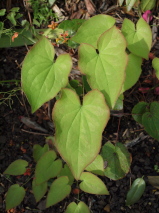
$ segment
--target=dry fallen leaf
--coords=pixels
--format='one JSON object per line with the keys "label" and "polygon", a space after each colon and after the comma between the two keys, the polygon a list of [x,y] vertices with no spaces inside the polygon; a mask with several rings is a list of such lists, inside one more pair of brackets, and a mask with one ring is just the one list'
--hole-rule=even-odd
{"label": "dry fallen leaf", "polygon": [[154,187],[158,189],[159,189],[159,176],[147,176],[149,183]]}

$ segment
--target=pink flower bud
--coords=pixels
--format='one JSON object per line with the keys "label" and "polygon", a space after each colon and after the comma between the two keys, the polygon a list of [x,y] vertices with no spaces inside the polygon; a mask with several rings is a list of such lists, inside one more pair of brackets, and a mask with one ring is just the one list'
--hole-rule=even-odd
{"label": "pink flower bud", "polygon": [[149,10],[148,10],[144,12],[142,16],[143,19],[148,23],[153,19],[152,12]]}

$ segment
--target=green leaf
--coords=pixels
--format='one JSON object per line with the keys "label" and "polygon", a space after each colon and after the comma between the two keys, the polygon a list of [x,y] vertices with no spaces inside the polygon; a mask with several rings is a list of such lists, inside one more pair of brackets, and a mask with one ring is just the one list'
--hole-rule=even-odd
{"label": "green leaf", "polygon": [[58,27],[58,28],[63,29],[63,30],[68,32],[69,36],[73,36],[81,25],[82,24],[87,20],[84,19],[74,19],[70,20],[66,20],[60,23]]}
{"label": "green leaf", "polygon": [[4,23],[2,22],[0,22],[0,39],[2,34],[3,33]]}
{"label": "green leaf", "polygon": [[11,186],[8,191],[6,195],[6,210],[12,209],[13,208],[17,206],[23,201],[25,194],[25,189],[22,187],[18,185],[20,184],[15,184]]}
{"label": "green leaf", "polygon": [[48,151],[49,151],[49,147],[48,144],[45,144],[44,147],[40,146],[39,144],[35,144],[33,147],[33,157],[36,162],[40,159],[41,156]]}
{"label": "green leaf", "polygon": [[90,90],[91,92],[91,89],[88,83],[85,75],[82,76],[82,81],[84,89],[86,92],[87,94]]}
{"label": "green leaf", "polygon": [[10,20],[11,23],[15,26],[16,26],[16,21],[15,17],[16,13],[15,12],[11,12],[5,17],[9,20]]}
{"label": "green leaf", "polygon": [[90,211],[88,207],[84,202],[80,201],[78,204],[78,206],[75,202],[71,202],[68,206],[65,212],[66,213],[90,213]]}
{"label": "green leaf", "polygon": [[36,185],[36,183],[35,179],[33,179],[32,184],[32,188],[34,196],[36,200],[36,202],[39,202],[43,197],[47,191],[47,182],[45,182],[39,185]]}
{"label": "green leaf", "polygon": [[140,103],[136,104],[132,110],[132,116],[134,119],[136,121],[141,124],[142,124],[142,117],[144,113],[148,111],[148,108],[149,104],[145,102],[138,102]]}
{"label": "green leaf", "polygon": [[156,76],[159,80],[159,58],[154,58],[152,61],[152,66],[155,70],[156,72]]}
{"label": "green leaf", "polygon": [[145,182],[143,178],[137,178],[133,183],[130,190],[128,191],[126,199],[126,205],[128,206],[133,204],[137,202],[143,194],[145,190],[145,186],[146,186]]}
{"label": "green leaf", "polygon": [[139,0],[126,0],[127,11],[130,11],[136,2],[137,1]]}
{"label": "green leaf", "polygon": [[79,96],[83,94],[83,90],[82,86],[81,86],[79,81],[77,80],[72,79],[74,80],[69,81],[69,83],[71,86],[76,92]]}
{"label": "green leaf", "polygon": [[142,11],[143,12],[144,12],[148,10],[150,10],[154,8],[156,3],[156,0],[151,1],[153,0],[141,0],[140,7]]}
{"label": "green leaf", "polygon": [[131,53],[131,54],[128,55],[128,64],[126,68],[126,78],[123,85],[122,89],[122,93],[131,88],[138,80],[142,71],[141,66],[142,62],[142,58],[135,55]]}
{"label": "green leaf", "polygon": [[118,0],[120,6],[122,6],[122,5],[124,1],[125,0]]}
{"label": "green leaf", "polygon": [[148,134],[154,138],[159,141],[159,103],[157,102],[152,102],[150,105],[150,107],[149,112],[145,112],[142,117],[142,124],[143,124],[145,129],[148,133]]}
{"label": "green leaf", "polygon": [[97,156],[94,161],[85,168],[85,170],[89,171],[97,175],[99,175],[103,176],[104,174],[104,162],[102,157],[100,156],[102,155],[97,155]]}
{"label": "green leaf", "polygon": [[15,175],[15,176],[24,174],[26,171],[26,167],[28,166],[28,162],[24,160],[18,159],[20,160],[16,160],[10,164],[6,170],[5,169],[4,174]]}
{"label": "green leaf", "polygon": [[19,7],[14,7],[10,9],[10,11],[15,12],[19,12],[20,7],[19,9]]}
{"label": "green leaf", "polygon": [[[31,31],[23,29],[16,29],[16,32],[18,32],[18,37],[13,41],[15,42],[12,42],[10,36],[6,35],[7,34],[2,34],[1,38],[0,47],[0,48],[15,47],[28,45],[32,45],[32,44],[36,43],[37,39],[33,38],[33,36],[31,32]],[[37,30],[36,32],[38,32]]]}
{"label": "green leaf", "polygon": [[0,12],[0,16],[4,16],[6,11],[6,9],[1,9]]}
{"label": "green leaf", "polygon": [[112,27],[112,28],[108,30],[100,36],[97,44],[98,50],[90,45],[86,44],[81,44],[79,48],[79,61],[78,65],[81,72],[86,74],[87,80],[91,88],[100,90],[104,94],[107,103],[110,108],[114,107],[118,97],[120,94],[125,77],[125,71],[127,63],[127,55],[125,51],[126,46],[126,42],[123,36],[116,27]]}
{"label": "green leaf", "polygon": [[69,195],[71,191],[71,187],[68,183],[69,181],[68,177],[64,176],[62,177],[60,177],[55,180],[52,184],[50,188],[50,190],[47,196],[46,202],[46,206],[47,208],[61,201],[67,196]]}
{"label": "green leaf", "polygon": [[22,70],[22,87],[25,93],[32,108],[32,112],[34,112],[43,104],[47,101],[55,97],[60,90],[67,85],[68,80],[68,76],[70,72],[72,66],[72,62],[71,58],[69,54],[62,54],[57,58],[55,63],[54,64],[53,60],[55,53],[54,47],[52,45],[44,36],[40,41],[36,43],[27,55],[24,60]]}
{"label": "green leaf", "polygon": [[62,161],[60,160],[56,160],[55,162],[56,157],[56,153],[52,150],[47,152],[39,159],[39,160],[36,166],[35,173],[35,180],[37,185],[42,183],[45,182],[51,178],[56,177],[58,175],[62,168]]}
{"label": "green leaf", "polygon": [[115,19],[112,17],[107,15],[99,14],[101,15],[97,15],[84,22],[78,30],[75,36],[72,37],[71,40],[81,44],[82,43],[86,43],[91,45],[95,48],[97,48],[97,41],[101,34],[105,32],[105,31],[109,29],[115,24]]}
{"label": "green leaf", "polygon": [[55,3],[56,0],[49,0],[50,7],[51,6]]}
{"label": "green leaf", "polygon": [[128,47],[129,51],[133,53],[133,54],[143,58],[148,59],[148,55],[151,48],[152,38],[152,33],[150,27],[146,21],[142,18],[139,19],[136,25],[130,20],[126,18],[125,18],[123,22],[122,28],[122,32],[126,39],[128,44]]}
{"label": "green leaf", "polygon": [[62,168],[58,176],[59,177],[63,176],[67,176],[69,179],[69,180],[68,184],[71,185],[73,184],[74,178],[71,171],[66,163],[64,166],[64,168]]}
{"label": "green leaf", "polygon": [[118,111],[123,110],[123,105],[124,95],[123,94],[119,94],[121,95],[119,96],[113,109],[113,110]]}
{"label": "green leaf", "polygon": [[87,193],[99,195],[109,195],[109,193],[107,189],[107,188],[103,182],[103,181],[93,174],[88,172],[83,172],[80,177],[81,182],[82,181],[79,185],[80,189]]}
{"label": "green leaf", "polygon": [[105,162],[106,160],[108,164],[108,165],[105,170],[105,176],[106,176],[113,180],[117,180],[122,178],[129,172],[131,160],[130,157],[130,155],[125,146],[121,143],[117,142],[114,146],[111,142],[107,142],[102,148],[101,154]]}
{"label": "green leaf", "polygon": [[33,24],[39,27],[40,27],[40,23],[35,19],[33,19]]}
{"label": "green leaf", "polygon": [[[69,89],[63,89],[61,99],[56,102],[53,111],[53,120],[55,124],[56,131],[55,132],[55,145],[58,151],[71,170],[76,180],[78,180],[82,172],[88,164],[90,164],[95,158],[100,150],[101,144],[102,133],[109,119],[110,112],[105,102],[103,94],[96,90],[91,91],[84,97],[82,106],[79,98],[75,92]],[[87,154],[89,149],[89,155]]]}

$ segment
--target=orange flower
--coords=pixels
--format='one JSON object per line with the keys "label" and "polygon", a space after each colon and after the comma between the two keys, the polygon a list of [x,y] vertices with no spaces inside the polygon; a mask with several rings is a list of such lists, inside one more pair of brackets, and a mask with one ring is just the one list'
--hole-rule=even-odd
{"label": "orange flower", "polygon": [[14,39],[18,37],[19,33],[18,35],[18,32],[15,32],[12,37],[12,42],[14,42]]}
{"label": "orange flower", "polygon": [[66,38],[69,34],[68,35],[68,31],[66,31],[62,34],[61,35],[61,36]]}
{"label": "orange flower", "polygon": [[48,25],[48,28],[51,28],[52,30],[56,28],[58,25],[58,23],[56,23],[53,21],[52,20],[51,25]]}

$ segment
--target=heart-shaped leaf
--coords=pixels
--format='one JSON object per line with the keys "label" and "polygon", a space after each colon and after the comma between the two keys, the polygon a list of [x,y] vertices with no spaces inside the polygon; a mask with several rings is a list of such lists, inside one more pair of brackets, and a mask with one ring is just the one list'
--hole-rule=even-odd
{"label": "heart-shaped leaf", "polygon": [[33,147],[33,157],[36,162],[40,159],[41,156],[48,151],[49,151],[49,147],[48,144],[45,144],[44,147],[40,146],[39,144],[35,144]]}
{"label": "heart-shaped leaf", "polygon": [[97,41],[101,34],[105,32],[105,31],[109,29],[115,24],[115,20],[113,17],[106,15],[101,14],[99,15],[94,16],[88,20],[84,22],[78,30],[75,36],[74,36],[70,39],[76,42],[81,44],[82,43],[86,43],[91,45],[95,47],[93,48],[97,48]]}
{"label": "heart-shaped leaf", "polygon": [[128,47],[129,51],[133,53],[133,54],[143,58],[148,59],[148,55],[151,48],[152,38],[152,33],[150,27],[146,21],[142,18],[139,19],[136,25],[130,20],[126,18],[125,18],[123,22],[122,28],[122,32],[126,39],[128,44]]}
{"label": "heart-shaped leaf", "polygon": [[142,58],[139,57],[131,53],[131,54],[128,55],[128,64],[126,68],[126,78],[123,85],[121,93],[122,93],[131,88],[138,80],[142,71],[141,66],[142,62]]}
{"label": "heart-shaped leaf", "polygon": [[43,197],[47,191],[47,182],[45,182],[39,185],[36,185],[36,183],[35,179],[33,179],[32,186],[33,193],[37,203],[38,202],[39,202],[42,197],[43,199]]}
{"label": "heart-shaped leaf", "polygon": [[131,160],[130,155],[125,146],[121,143],[116,143],[114,146],[111,142],[107,142],[102,148],[102,150],[101,154],[105,162],[106,160],[108,164],[108,165],[105,170],[105,175],[111,179],[116,180],[123,178],[129,171],[130,167]]}
{"label": "heart-shaped leaf", "polygon": [[109,195],[109,193],[106,186],[105,185],[98,177],[91,173],[87,172],[83,172],[80,177],[81,182],[82,181],[79,185],[80,189],[84,191],[85,192],[92,194],[101,195]]}
{"label": "heart-shaped leaf", "polygon": [[155,7],[156,1],[156,0],[151,1],[153,0],[142,0],[140,6],[140,7],[143,12],[149,10],[153,9]]}
{"label": "heart-shaped leaf", "polygon": [[145,190],[145,186],[146,186],[145,182],[143,178],[137,178],[133,183],[130,190],[128,191],[126,199],[126,205],[128,206],[133,204],[137,202],[140,198],[144,192]]}
{"label": "heart-shaped leaf", "polygon": [[58,176],[58,177],[62,176],[66,176],[70,179],[69,180],[68,184],[71,185],[73,184],[74,178],[71,171],[66,163],[64,166],[64,169],[63,167]]}
{"label": "heart-shaped leaf", "polygon": [[72,62],[71,58],[69,54],[63,54],[61,55],[57,58],[55,64],[53,60],[54,59],[55,51],[53,45],[44,37],[38,42],[37,42],[29,52],[25,58],[23,63],[22,72],[22,86],[24,93],[25,93],[32,108],[32,112],[34,112],[43,104],[47,101],[56,96],[57,94],[61,89],[62,88],[66,86],[68,81],[68,76],[70,72],[72,66]]}
{"label": "heart-shaped leaf", "polygon": [[8,191],[6,195],[6,210],[12,209],[13,208],[17,206],[23,201],[25,194],[25,189],[22,187],[18,185],[20,184],[15,184],[11,186]]}
{"label": "heart-shaped leaf", "polygon": [[84,169],[88,171],[89,171],[97,175],[99,175],[103,176],[104,174],[104,162],[102,157],[100,156],[102,155],[97,155],[97,156],[93,162]]}
{"label": "heart-shaped leaf", "polygon": [[159,103],[157,102],[152,102],[150,105],[150,107],[149,112],[145,112],[142,117],[142,124],[144,125],[145,129],[148,133],[151,136],[157,140],[159,140]]}
{"label": "heart-shaped leaf", "polygon": [[45,182],[51,178],[56,177],[58,175],[62,168],[62,161],[60,160],[56,160],[55,162],[56,157],[56,153],[52,150],[47,152],[41,157],[36,166],[35,173],[35,180],[37,185],[42,183]]}
{"label": "heart-shaped leaf", "polygon": [[81,202],[78,203],[78,206],[75,202],[71,202],[68,206],[65,212],[66,213],[90,213],[90,211],[88,207],[85,203],[81,201]]}
{"label": "heart-shaped leaf", "polygon": [[154,58],[152,62],[152,65],[156,72],[156,76],[159,80],[159,58]]}
{"label": "heart-shaped leaf", "polygon": [[4,174],[15,175],[21,175],[25,173],[26,171],[26,167],[28,166],[28,162],[24,160],[18,159],[20,160],[17,160],[11,163],[8,167],[4,172]]}
{"label": "heart-shaped leaf", "polygon": [[97,44],[98,50],[90,45],[86,44],[81,44],[79,48],[79,68],[82,73],[86,74],[87,80],[92,89],[98,89],[105,95],[106,101],[110,108],[113,108],[117,99],[120,94],[125,77],[125,70],[127,63],[127,54],[125,53],[126,43],[125,39],[116,27],[112,27],[112,28],[108,30],[100,36]]}
{"label": "heart-shaped leaf", "polygon": [[132,111],[132,116],[134,119],[135,120],[139,123],[142,124],[142,117],[144,113],[148,111],[148,108],[149,104],[145,102],[139,102],[139,103],[135,105]]}
{"label": "heart-shaped leaf", "polygon": [[[88,164],[90,164],[95,158],[100,150],[101,144],[102,133],[106,124],[109,119],[109,109],[106,104],[103,94],[97,90],[94,90],[86,94],[83,100],[83,104],[81,106],[80,100],[76,93],[69,89],[63,89],[61,99],[57,101],[54,107],[53,112],[53,118],[55,125],[56,130],[55,133],[55,145],[58,151],[64,160],[70,168],[76,180],[78,180],[82,172]],[[87,154],[89,149],[89,155]]]}
{"label": "heart-shaped leaf", "polygon": [[60,177],[53,182],[50,188],[50,190],[47,196],[46,202],[46,206],[47,208],[59,202],[65,198],[65,197],[69,195],[71,191],[71,187],[68,183],[69,181],[68,177],[64,176],[62,177]]}

